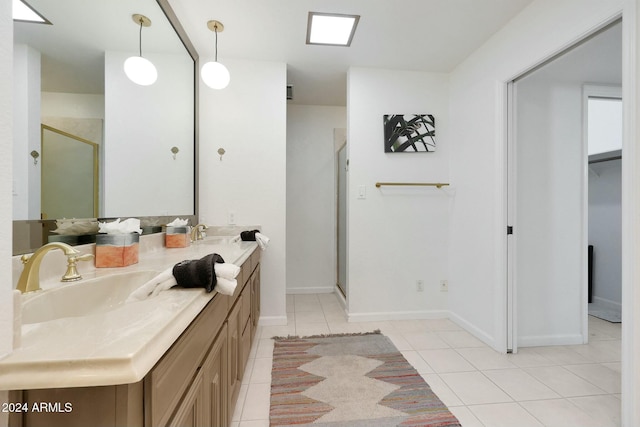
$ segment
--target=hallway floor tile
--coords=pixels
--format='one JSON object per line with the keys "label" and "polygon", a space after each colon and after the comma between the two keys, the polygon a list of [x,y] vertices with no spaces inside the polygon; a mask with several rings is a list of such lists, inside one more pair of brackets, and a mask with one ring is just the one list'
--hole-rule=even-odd
{"label": "hallway floor tile", "polygon": [[620,349],[621,325],[589,317],[590,343],[586,345],[521,348],[517,354],[499,354],[448,319],[384,321],[349,323],[338,297],[333,294],[307,294],[303,295],[287,295],[288,325],[259,327],[243,380],[239,397],[230,427],[257,427],[269,425],[270,374],[274,336],[361,332],[378,329],[392,340],[397,347],[465,427],[500,427],[504,426],[533,427],[620,427]]}

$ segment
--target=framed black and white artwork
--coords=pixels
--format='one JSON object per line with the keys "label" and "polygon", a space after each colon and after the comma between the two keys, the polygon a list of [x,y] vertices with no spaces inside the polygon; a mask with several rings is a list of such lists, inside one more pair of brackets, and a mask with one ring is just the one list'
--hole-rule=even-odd
{"label": "framed black and white artwork", "polygon": [[401,152],[433,152],[436,150],[435,129],[435,120],[434,116],[429,114],[409,115],[396,114],[394,115],[384,115],[383,121],[384,129],[384,148],[386,153]]}

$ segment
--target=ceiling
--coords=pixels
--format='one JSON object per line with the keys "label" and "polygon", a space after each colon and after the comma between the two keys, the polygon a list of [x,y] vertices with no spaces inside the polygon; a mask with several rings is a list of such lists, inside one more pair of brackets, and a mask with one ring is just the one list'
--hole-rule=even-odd
{"label": "ceiling", "polygon": [[[437,72],[450,72],[469,55],[529,4],[532,0],[273,0],[193,0],[187,1],[169,0],[201,57],[210,58],[214,53],[214,34],[205,26],[208,20],[216,19],[224,24],[226,30],[218,35],[218,60],[223,63],[226,58],[277,61],[287,63],[287,83],[294,86],[294,103],[313,105],[346,105],[346,72],[350,66]],[[305,44],[307,19],[309,11],[361,15],[360,20],[351,47],[312,46]]]}
{"label": "ceiling", "polygon": [[[292,103],[314,105],[346,105],[346,71],[350,66],[449,73],[533,0],[229,0],[169,0],[201,57],[208,59],[214,55],[214,35],[205,24],[212,19],[220,20],[225,27],[218,40],[218,59],[245,59],[283,62],[287,64],[287,83],[294,86]],[[183,50],[154,0],[106,0],[89,2],[85,0],[28,0],[30,4],[51,21],[54,25],[15,23],[14,37],[16,42],[30,44],[42,52],[43,91],[99,94],[104,91],[104,50],[136,51],[138,46],[138,29],[131,19],[132,13],[141,13],[150,17],[154,25],[143,30],[143,53]],[[357,14],[361,16],[351,47],[312,46],[305,44],[307,19],[309,11]]]}
{"label": "ceiling", "polygon": [[28,0],[29,4],[48,19],[53,25],[14,22],[14,42],[26,44],[41,52],[42,76],[42,90],[52,92],[99,94],[104,93],[104,51],[131,52],[137,54],[139,39],[139,26],[132,21],[133,13],[142,13],[152,20],[152,26],[143,29],[143,54],[153,52],[188,54],[155,0],[104,0],[100,1],[74,0]]}

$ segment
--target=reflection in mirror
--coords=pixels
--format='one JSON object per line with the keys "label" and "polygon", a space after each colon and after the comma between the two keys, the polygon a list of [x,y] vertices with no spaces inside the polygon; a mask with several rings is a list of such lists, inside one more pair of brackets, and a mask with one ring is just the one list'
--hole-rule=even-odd
{"label": "reflection in mirror", "polygon": [[98,216],[98,144],[80,137],[46,125],[42,125],[42,173],[41,210],[43,219],[52,218],[94,218]]}
{"label": "reflection in mirror", "polygon": [[[179,37],[167,16],[174,17],[165,0],[104,0],[88,2],[83,0],[30,0],[29,4],[48,19],[52,25],[14,22],[14,175],[13,220],[29,221],[22,229],[33,229],[28,225],[41,219],[101,217],[152,217],[147,223],[195,215],[195,100],[194,63],[196,55],[185,35]],[[130,22],[134,13],[144,14],[154,23],[144,32],[144,56],[153,62],[159,72],[157,82],[150,86],[139,86],[129,80],[124,73],[123,63],[128,56],[138,55],[139,29]],[[96,144],[97,164],[85,167],[82,174],[79,160],[63,167],[53,156],[48,140],[49,133],[59,135],[75,135],[75,139]],[[87,195],[83,200],[68,200],[61,190],[52,188],[46,174],[52,163],[67,171],[67,176],[79,186],[86,183]],[[36,227],[38,236],[22,236],[18,246],[33,248],[42,244],[50,225],[42,223]],[[33,150],[41,154],[36,165],[30,154]],[[179,148],[180,155],[173,158],[172,147]],[[79,190],[72,197],[79,197]]]}

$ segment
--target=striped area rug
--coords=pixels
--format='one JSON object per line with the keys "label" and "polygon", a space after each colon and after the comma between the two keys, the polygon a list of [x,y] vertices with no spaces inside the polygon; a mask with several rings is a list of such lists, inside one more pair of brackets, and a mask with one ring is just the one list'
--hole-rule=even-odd
{"label": "striped area rug", "polygon": [[270,426],[293,426],[308,425],[330,427],[386,427],[397,426],[460,427],[459,422],[387,337],[376,331],[372,333],[322,336],[301,338],[294,337],[282,338],[276,336],[273,357],[270,412]]}

